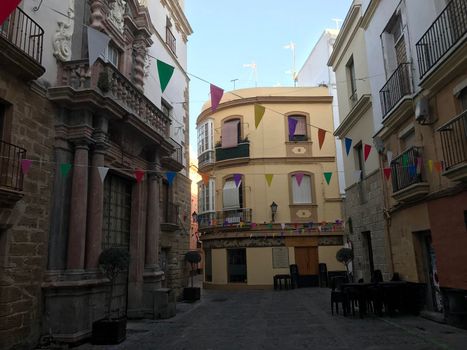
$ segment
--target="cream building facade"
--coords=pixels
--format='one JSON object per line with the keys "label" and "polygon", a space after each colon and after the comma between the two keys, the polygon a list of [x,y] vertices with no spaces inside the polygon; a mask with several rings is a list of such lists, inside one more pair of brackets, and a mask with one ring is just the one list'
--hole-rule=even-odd
{"label": "cream building facade", "polygon": [[[343,243],[343,233],[341,219],[341,203],[336,172],[335,145],[333,137],[332,100],[327,88],[260,88],[237,90],[225,93],[217,110],[213,113],[207,102],[197,120],[198,138],[198,171],[209,175],[209,182],[199,181],[198,194],[199,200],[197,220],[205,254],[205,287],[259,287],[270,288],[273,284],[273,275],[288,273],[290,264],[297,264],[302,284],[317,285],[319,281],[319,263],[325,263],[329,272],[344,270],[344,266],[336,261],[335,255]],[[255,127],[255,105],[265,106],[265,113],[259,125]],[[318,139],[318,128],[328,131],[320,150]],[[295,131],[291,134],[290,119],[297,120]],[[324,174],[328,172],[332,174],[328,186]],[[274,204],[277,209],[273,215]],[[269,185],[266,174],[271,181]]]}

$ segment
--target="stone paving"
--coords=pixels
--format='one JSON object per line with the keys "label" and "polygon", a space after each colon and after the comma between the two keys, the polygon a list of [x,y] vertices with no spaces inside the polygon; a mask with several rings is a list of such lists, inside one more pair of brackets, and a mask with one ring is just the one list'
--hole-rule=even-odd
{"label": "stone paving", "polygon": [[372,316],[362,319],[337,315],[332,316],[330,309],[330,293],[329,289],[311,288],[282,291],[203,291],[202,300],[194,304],[178,303],[177,314],[173,319],[154,321],[147,320],[128,323],[128,340],[116,346],[94,346],[87,344],[80,346],[78,350],[118,349],[209,350],[286,349],[331,349],[336,350],[385,349],[410,350],[433,349],[467,349],[467,331],[434,322],[420,317],[402,316],[380,318]]}

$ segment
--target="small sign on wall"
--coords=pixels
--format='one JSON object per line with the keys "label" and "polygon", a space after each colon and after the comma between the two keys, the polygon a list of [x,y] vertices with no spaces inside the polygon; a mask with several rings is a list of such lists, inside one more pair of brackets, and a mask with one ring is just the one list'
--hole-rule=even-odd
{"label": "small sign on wall", "polygon": [[288,247],[274,247],[276,248],[272,248],[273,268],[289,268],[289,260]]}

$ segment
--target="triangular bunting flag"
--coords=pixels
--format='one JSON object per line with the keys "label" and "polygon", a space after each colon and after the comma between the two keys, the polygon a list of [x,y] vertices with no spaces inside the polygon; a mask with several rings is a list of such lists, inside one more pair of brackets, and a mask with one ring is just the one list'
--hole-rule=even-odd
{"label": "triangular bunting flag", "polygon": [[402,163],[403,167],[407,167],[408,165],[408,156],[407,154],[403,154],[402,159]]}
{"label": "triangular bunting flag", "polygon": [[439,174],[442,170],[442,163],[440,161],[436,161],[435,163],[434,161],[434,167],[435,169]]}
{"label": "triangular bunting flag", "polygon": [[162,61],[158,60],[157,61],[157,66],[159,78],[160,81],[161,91],[164,92],[172,76],[174,71],[174,67]]}
{"label": "triangular bunting flag", "polygon": [[62,176],[66,177],[68,174],[72,166],[71,164],[67,163],[65,164],[61,164],[60,167],[60,171],[62,175]]}
{"label": "triangular bunting flag", "polygon": [[134,172],[134,173],[137,183],[140,183],[143,179],[145,172],[142,170],[139,169]]}
{"label": "triangular bunting flag", "polygon": [[103,183],[105,179],[108,172],[109,168],[105,167],[98,167],[98,171],[102,182]]}
{"label": "triangular bunting flag", "polygon": [[391,175],[391,168],[385,168],[383,169],[384,173],[384,177],[385,175],[386,180],[390,180],[389,179]]}
{"label": "triangular bunting flag", "polygon": [[205,173],[200,173],[201,176],[204,184],[206,186],[210,185],[209,184],[210,175]]}
{"label": "triangular bunting flag", "polygon": [[257,129],[264,115],[265,111],[265,107],[261,105],[256,104],[254,105],[255,121],[255,125],[256,129]]}
{"label": "triangular bunting flag", "polygon": [[345,143],[346,153],[348,157],[351,147],[352,143],[352,139],[346,137],[345,139]]}
{"label": "triangular bunting flag", "polygon": [[211,106],[212,112],[215,112],[222,98],[224,91],[224,90],[212,84],[210,84],[211,102]]}
{"label": "triangular bunting flag", "polygon": [[295,134],[296,128],[298,121],[296,119],[292,118],[288,118],[289,135],[289,139],[293,139],[292,138]]}
{"label": "triangular bunting flag", "polygon": [[360,182],[361,178],[361,175],[362,171],[360,170],[355,170],[354,173],[354,181],[356,182]]}
{"label": "triangular bunting flag", "polygon": [[389,166],[390,166],[392,161],[393,153],[392,151],[387,151],[387,161]]}
{"label": "triangular bunting flag", "polygon": [[281,229],[284,230],[286,226],[285,223],[281,223]]}
{"label": "triangular bunting flag", "polygon": [[23,159],[21,162],[21,168],[24,175],[26,175],[28,172],[32,164],[32,161],[28,159]]}
{"label": "triangular bunting flag", "polygon": [[172,185],[174,179],[177,174],[176,172],[166,172],[166,177],[170,187],[170,185]]}
{"label": "triangular bunting flag", "polygon": [[242,174],[234,174],[234,181],[237,188],[239,187],[242,177]]}
{"label": "triangular bunting flag", "polygon": [[416,173],[416,165],[414,164],[410,164],[408,168],[409,172],[409,176],[414,177]]}
{"label": "triangular bunting flag", "polygon": [[325,172],[323,173],[327,183],[329,185],[332,175],[332,172]]}
{"label": "triangular bunting flag", "polygon": [[100,56],[104,57],[107,48],[110,40],[109,36],[91,27],[87,26],[88,49],[89,57],[89,66],[92,66],[95,62]]}
{"label": "triangular bunting flag", "polygon": [[265,174],[265,177],[269,187],[271,186],[273,178],[274,175],[272,174]]}
{"label": "triangular bunting flag", "polygon": [[295,176],[298,186],[301,186],[301,184],[304,174],[302,173],[296,173]]}
{"label": "triangular bunting flag", "polygon": [[364,158],[365,162],[367,160],[372,148],[372,146],[367,144],[365,144],[364,147]]}
{"label": "triangular bunting flag", "polygon": [[416,168],[417,174],[421,174],[421,171],[423,162],[423,158],[421,157],[417,157],[416,162]]}
{"label": "triangular bunting flag", "polygon": [[318,130],[318,137],[319,145],[319,149],[321,149],[325,139],[326,131],[320,128]]}
{"label": "triangular bunting flag", "polygon": [[428,167],[431,174],[433,170],[433,162],[432,160],[428,160]]}
{"label": "triangular bunting flag", "polygon": [[15,9],[19,4],[22,0],[2,0],[2,5],[0,5],[0,25],[2,25],[5,20]]}

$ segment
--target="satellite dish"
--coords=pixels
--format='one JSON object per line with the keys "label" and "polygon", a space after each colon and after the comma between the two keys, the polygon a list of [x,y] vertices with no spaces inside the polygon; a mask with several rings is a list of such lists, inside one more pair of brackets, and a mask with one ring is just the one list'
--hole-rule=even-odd
{"label": "satellite dish", "polygon": [[384,150],[385,149],[383,141],[380,136],[375,136],[373,140],[374,145],[378,153],[382,153]]}

